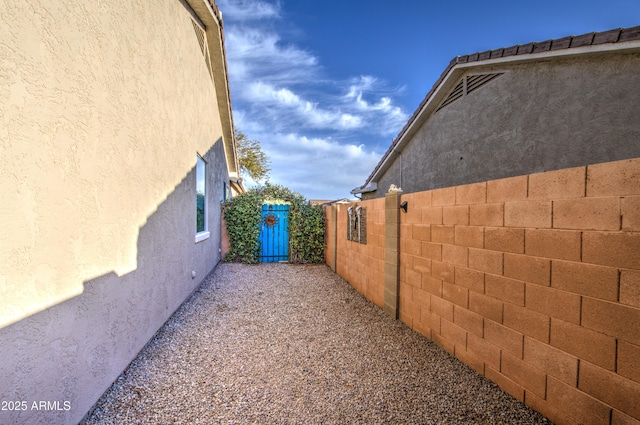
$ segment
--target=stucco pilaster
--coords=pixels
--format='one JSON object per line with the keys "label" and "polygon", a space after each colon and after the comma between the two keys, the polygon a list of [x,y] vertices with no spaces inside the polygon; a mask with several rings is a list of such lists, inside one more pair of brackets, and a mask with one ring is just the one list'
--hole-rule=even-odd
{"label": "stucco pilaster", "polygon": [[399,306],[398,302],[399,298],[399,232],[400,226],[399,205],[401,192],[393,191],[395,192],[388,192],[385,196],[385,264],[384,269],[385,273],[384,278],[384,309],[385,313],[396,319],[398,318]]}

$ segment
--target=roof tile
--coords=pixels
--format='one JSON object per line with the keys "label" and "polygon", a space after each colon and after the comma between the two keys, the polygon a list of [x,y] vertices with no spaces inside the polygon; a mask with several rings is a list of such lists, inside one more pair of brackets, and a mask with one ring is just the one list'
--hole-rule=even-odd
{"label": "roof tile", "polygon": [[570,47],[573,48],[591,45],[593,41],[594,35],[594,33],[588,33],[590,34],[586,34],[578,36],[574,36],[571,42],[571,43]]}
{"label": "roof tile", "polygon": [[621,30],[620,29],[617,29],[604,32],[596,33],[593,40],[593,44],[595,45],[609,43],[613,43],[617,42],[620,36]]}
{"label": "roof tile", "polygon": [[478,54],[478,60],[480,61],[490,59],[491,55],[491,51],[486,51]]}
{"label": "roof tile", "polygon": [[552,42],[553,41],[549,40],[548,41],[540,42],[533,43],[533,46],[532,53],[536,53],[549,51],[551,47]]}
{"label": "roof tile", "polygon": [[497,50],[492,50],[490,53],[490,58],[498,58],[503,57],[503,55],[504,49],[495,49]]}
{"label": "roof tile", "polygon": [[506,48],[503,49],[503,57],[513,56],[517,54],[519,46],[515,45],[517,46],[513,46]]}
{"label": "roof tile", "polygon": [[640,26],[638,26],[631,28],[621,29],[620,37],[618,41],[621,42],[625,41],[640,40]]}
{"label": "roof tile", "polygon": [[559,39],[552,40],[551,46],[550,50],[558,50],[565,49],[569,48],[571,43],[572,37],[568,36],[570,37],[566,37]]}
{"label": "roof tile", "polygon": [[525,54],[529,54],[532,52],[533,48],[533,43],[529,43],[527,44],[518,46],[518,50],[517,54],[520,55]]}

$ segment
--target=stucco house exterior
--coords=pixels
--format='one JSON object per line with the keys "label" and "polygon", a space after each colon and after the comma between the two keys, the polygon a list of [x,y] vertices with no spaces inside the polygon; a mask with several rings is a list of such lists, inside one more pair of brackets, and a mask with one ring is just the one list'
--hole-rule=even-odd
{"label": "stucco house exterior", "polygon": [[392,184],[409,193],[483,181],[631,158],[640,157],[640,121],[637,116],[640,100],[640,26],[503,48],[454,58],[384,155],[364,184],[350,192],[366,199],[382,197]]}
{"label": "stucco house exterior", "polygon": [[0,2],[0,240],[0,401],[0,423],[77,423],[156,332],[220,260],[221,201],[244,190],[239,176],[226,66],[222,17],[214,0],[164,0],[149,2],[122,2],[49,0],[39,2]]}

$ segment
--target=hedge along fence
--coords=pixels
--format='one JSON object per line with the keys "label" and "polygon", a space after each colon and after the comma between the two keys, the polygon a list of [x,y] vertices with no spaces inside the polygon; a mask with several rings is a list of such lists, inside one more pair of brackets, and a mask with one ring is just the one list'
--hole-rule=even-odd
{"label": "hedge along fence", "polygon": [[289,263],[323,263],[325,243],[324,237],[325,227],[325,220],[322,206],[312,206],[301,194],[279,185],[266,184],[265,186],[253,188],[242,194],[231,199],[224,204],[224,215],[231,247],[224,259],[228,262],[238,262],[253,264],[259,262],[260,248],[259,239],[262,204],[269,202],[290,204],[289,217]]}

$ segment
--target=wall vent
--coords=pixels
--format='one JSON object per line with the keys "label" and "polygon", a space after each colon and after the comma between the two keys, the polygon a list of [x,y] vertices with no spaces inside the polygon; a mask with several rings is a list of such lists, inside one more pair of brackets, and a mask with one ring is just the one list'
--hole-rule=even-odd
{"label": "wall vent", "polygon": [[212,69],[208,46],[207,44],[206,33],[198,23],[192,19],[191,21],[197,38],[198,40],[201,51],[204,57],[207,68],[212,78],[213,78],[213,74]]}
{"label": "wall vent", "polygon": [[496,73],[492,74],[484,74],[468,76],[466,77],[467,81],[467,85],[466,94],[470,93],[488,83],[494,79],[502,75],[504,73]]}
{"label": "wall vent", "polygon": [[481,87],[505,73],[491,73],[489,74],[478,74],[466,76],[462,78],[440,105],[436,111],[438,111],[457,100],[465,96]]}
{"label": "wall vent", "polygon": [[442,103],[439,107],[438,110],[439,110],[453,102],[463,97],[464,89],[464,79],[458,83],[447,97]]}
{"label": "wall vent", "polygon": [[192,20],[192,24],[201,49],[202,54],[205,55],[205,50],[206,44],[205,33],[202,29],[196,22]]}

